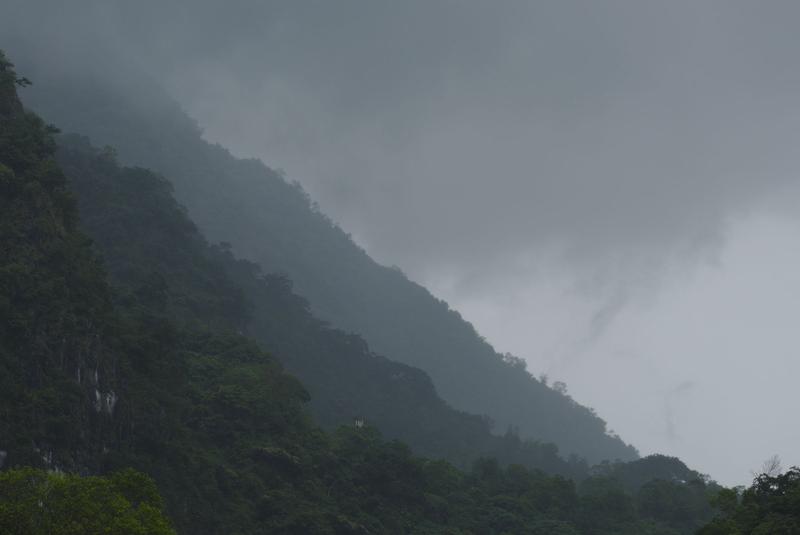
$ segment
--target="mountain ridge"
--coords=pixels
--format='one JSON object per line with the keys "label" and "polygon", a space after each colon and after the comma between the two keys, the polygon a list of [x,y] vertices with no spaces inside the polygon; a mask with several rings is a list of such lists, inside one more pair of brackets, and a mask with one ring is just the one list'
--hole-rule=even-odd
{"label": "mountain ridge", "polygon": [[170,289],[163,300],[171,317],[188,317],[208,328],[224,328],[250,336],[279,359],[288,372],[302,380],[311,393],[310,406],[318,422],[328,429],[351,424],[354,417],[365,417],[389,438],[398,438],[411,445],[416,452],[466,467],[482,455],[496,457],[504,464],[517,463],[566,476],[581,477],[589,468],[578,458],[567,462],[558,457],[556,446],[520,440],[516,435],[494,436],[483,418],[450,409],[439,397],[429,377],[419,369],[391,361],[372,352],[360,337],[333,329],[313,316],[306,301],[292,292],[291,281],[279,275],[261,273],[255,264],[235,259],[227,246],[210,246],[171,195],[171,186],[167,180],[141,168],[121,168],[115,163],[113,153],[96,149],[80,136],[68,135],[59,137],[58,160],[75,192],[83,218],[82,226],[104,258],[111,281],[140,295],[138,288]]}
{"label": "mountain ridge", "polygon": [[[260,271],[252,262],[236,260],[227,245],[210,246],[175,199],[167,179],[143,168],[120,167],[112,148],[94,149],[83,137],[63,136],[58,155],[54,129],[19,104],[12,85],[19,80],[0,51],[0,246],[11,254],[0,256],[0,312],[13,320],[0,324],[0,430],[0,531],[15,533],[30,525],[32,534],[107,533],[110,525],[120,525],[119,533],[172,533],[161,507],[180,533],[316,535],[386,533],[423,535],[446,534],[595,535],[619,534],[684,535],[707,522],[714,513],[708,498],[730,496],[676,459],[656,455],[630,463],[603,463],[571,479],[488,458],[477,458],[467,472],[444,461],[415,457],[403,442],[383,440],[374,426],[343,426],[328,434],[314,425],[305,408],[310,396],[302,384],[242,331],[256,318],[282,325],[299,322],[306,337],[318,328],[323,346],[354,346],[374,361],[425,377],[424,373],[377,358],[358,337],[323,327],[282,275],[253,276]],[[273,296],[251,304],[271,302],[277,314],[266,314],[246,302],[257,286]],[[422,381],[410,394],[434,391],[430,381]],[[289,339],[285,349],[301,352],[298,341]],[[59,495],[60,489],[73,489],[75,496]],[[513,434],[503,443],[517,448]]]}
{"label": "mountain ridge", "polygon": [[154,108],[146,98],[129,99],[95,80],[91,86],[77,76],[38,84],[59,86],[60,98],[54,99],[44,91],[30,93],[30,105],[67,129],[84,133],[101,143],[116,147],[122,162],[149,167],[173,179],[176,195],[211,241],[229,242],[237,256],[257,262],[265,271],[286,273],[293,281],[297,292],[308,299],[315,314],[338,328],[360,334],[377,353],[427,371],[443,399],[457,409],[489,416],[499,430],[517,428],[522,437],[554,442],[566,453],[576,453],[594,463],[606,459],[634,460],[639,453],[616,436],[608,434],[605,422],[593,412],[541,383],[528,373],[506,362],[458,313],[397,270],[379,265],[342,230],[327,218],[297,183],[287,183],[284,177],[257,160],[233,158],[223,147],[205,142],[196,123],[156,88],[144,93],[161,96]]}

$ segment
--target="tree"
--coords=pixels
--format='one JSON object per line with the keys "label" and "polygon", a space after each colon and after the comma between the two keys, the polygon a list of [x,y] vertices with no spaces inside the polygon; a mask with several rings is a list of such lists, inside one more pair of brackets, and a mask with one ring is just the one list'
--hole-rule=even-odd
{"label": "tree", "polygon": [[104,477],[91,476],[83,477],[71,474],[49,473],[39,469],[23,468],[0,473],[0,533],[8,535],[168,535],[175,534],[162,510],[162,502],[154,483],[149,477],[132,470],[127,470]]}
{"label": "tree", "polygon": [[767,470],[756,477],[750,487],[742,492],[740,497],[734,490],[720,492],[716,500],[720,514],[699,531],[699,535],[745,534],[752,535],[796,535],[800,533],[800,468],[794,467],[783,473],[775,473],[776,467],[774,456],[763,466]]}

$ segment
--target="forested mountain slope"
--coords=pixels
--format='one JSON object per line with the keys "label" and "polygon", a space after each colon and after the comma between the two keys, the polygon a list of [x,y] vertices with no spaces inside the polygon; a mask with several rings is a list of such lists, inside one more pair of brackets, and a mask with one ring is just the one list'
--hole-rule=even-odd
{"label": "forested mountain slope", "polygon": [[328,428],[352,424],[355,418],[364,418],[388,436],[406,441],[416,452],[467,466],[481,456],[492,456],[504,463],[516,463],[571,477],[584,477],[588,468],[583,460],[573,459],[568,463],[558,456],[556,446],[520,440],[516,435],[493,436],[485,419],[452,410],[438,396],[425,372],[374,355],[360,337],[333,329],[312,315],[306,302],[292,292],[291,282],[283,276],[263,275],[255,264],[236,260],[226,247],[210,247],[173,197],[168,181],[142,168],[119,168],[111,151],[96,151],[84,137],[62,136],[58,159],[78,199],[84,231],[92,238],[105,261],[112,282],[122,295],[139,295],[143,292],[168,292],[161,298],[166,314],[174,318],[189,318],[207,328],[224,328],[250,334],[279,358],[289,371],[302,380],[311,393],[311,408],[318,421]]}
{"label": "forested mountain slope", "polygon": [[[5,320],[0,336],[3,394],[0,398],[0,452],[0,531],[18,534],[33,516],[39,534],[75,533],[71,514],[86,522],[92,506],[112,525],[125,521],[120,533],[142,533],[132,522],[147,519],[155,532],[170,532],[159,516],[160,501],[146,478],[113,475],[98,480],[56,473],[101,474],[132,467],[153,477],[179,534],[501,534],[684,534],[703,524],[714,513],[707,501],[717,490],[704,482],[661,481],[655,494],[645,485],[627,488],[614,478],[619,465],[578,482],[513,465],[504,469],[495,459],[479,459],[467,474],[444,462],[415,458],[401,442],[384,442],[374,428],[343,427],[329,435],[315,426],[306,413],[307,391],[268,354],[238,332],[252,317],[246,300],[227,273],[229,262],[241,266],[226,252],[208,246],[171,196],[167,182],[145,170],[119,168],[111,150],[97,151],[74,146],[60,157],[71,177],[68,183],[54,157],[53,131],[19,104],[14,91],[18,78],[0,53],[0,248],[0,304]],[[93,229],[112,275],[108,276],[89,241],[79,229],[76,205],[69,186],[80,182],[85,203],[106,203],[103,209],[88,212],[82,228]],[[46,531],[42,531],[36,507],[48,506]],[[105,495],[86,503],[96,489],[106,489]],[[79,491],[72,501],[58,489]],[[87,533],[102,533],[105,527],[94,525]],[[24,467],[48,468],[54,475]],[[135,518],[123,518],[133,506]]]}
{"label": "forested mountain slope", "polygon": [[[302,406],[307,394],[297,381],[283,374],[278,364],[246,339],[225,333],[224,326],[212,334],[190,315],[178,320],[166,315],[168,290],[156,281],[117,290],[106,284],[104,271],[86,236],[78,230],[78,209],[55,159],[52,132],[39,118],[23,109],[15,95],[16,74],[0,54],[0,251],[0,313],[0,360],[2,388],[0,400],[0,445],[3,468],[27,466],[91,474],[132,465],[156,477],[172,517],[184,533],[256,533],[245,528],[254,521],[252,492],[281,488],[280,473],[286,470],[241,454],[249,451],[282,452],[288,445],[298,461],[320,435],[310,424]],[[7,494],[0,506],[4,522],[13,521],[13,506],[5,507],[17,495]],[[299,489],[291,499],[307,502],[313,498]],[[325,514],[324,500],[314,496],[320,514]],[[225,479],[241,483],[225,489]],[[4,480],[4,485],[14,485],[14,478]],[[196,308],[200,311],[212,308],[204,304]]]}
{"label": "forested mountain slope", "polygon": [[115,437],[111,422],[120,389],[118,351],[110,334],[111,293],[104,280],[100,263],[86,238],[77,231],[77,211],[63,176],[52,158],[55,147],[50,131],[38,117],[24,110],[16,97],[15,88],[26,81],[17,78],[9,63],[0,54],[0,245],[0,429],[0,461],[57,463],[75,470],[95,470],[102,449]]}
{"label": "forested mountain slope", "polygon": [[608,459],[634,459],[637,455],[635,449],[607,433],[605,422],[588,409],[536,380],[522,368],[504,360],[460,315],[400,272],[377,264],[338,227],[323,215],[298,185],[287,183],[281,175],[257,161],[237,159],[221,147],[205,142],[195,123],[155,87],[136,75],[111,79],[74,73],[51,76],[35,69],[35,61],[29,64],[40,83],[26,93],[29,104],[65,129],[88,135],[98,144],[115,146],[122,162],[148,167],[171,177],[177,197],[210,240],[230,243],[235,253],[258,264],[266,272],[284,272],[293,280],[297,293],[307,298],[315,315],[337,327],[361,335],[372,350],[392,360],[420,368],[429,374],[438,393],[455,408],[477,414],[487,414],[496,424],[497,433],[512,425],[522,436],[555,443],[566,453],[577,453],[592,462]]}

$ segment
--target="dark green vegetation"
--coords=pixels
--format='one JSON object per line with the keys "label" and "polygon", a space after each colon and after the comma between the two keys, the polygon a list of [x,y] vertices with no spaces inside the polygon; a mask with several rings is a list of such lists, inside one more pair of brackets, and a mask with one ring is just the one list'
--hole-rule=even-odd
{"label": "dark green vegetation", "polygon": [[[210,240],[229,243],[237,255],[255,262],[267,272],[284,273],[292,280],[297,293],[307,299],[315,316],[347,332],[358,333],[376,353],[427,372],[440,396],[455,409],[489,417],[499,434],[512,427],[521,437],[554,443],[565,454],[574,453],[594,464],[603,460],[631,460],[637,457],[635,449],[608,433],[605,422],[592,411],[534,378],[516,360],[502,358],[459,314],[398,271],[377,264],[317,208],[298,184],[288,184],[280,174],[257,161],[236,159],[221,147],[204,141],[196,124],[173,102],[143,78],[126,72],[117,77],[71,73],[52,78],[50,72],[34,73],[38,83],[26,92],[29,104],[62,128],[88,135],[95,143],[113,145],[123,162],[150,168],[170,178],[176,197]],[[329,371],[315,365],[314,369],[287,361],[287,367],[305,382],[313,395],[315,413],[325,425],[348,423],[352,417],[349,407],[360,403],[361,390],[325,389],[315,375],[327,376]],[[269,308],[273,305],[252,299],[255,308]],[[276,346],[279,357],[288,359],[291,354]],[[255,327],[250,333],[261,340],[263,334]],[[374,374],[351,368],[350,373]]]}
{"label": "dark green vegetation", "polygon": [[[169,533],[161,516],[160,493],[166,514],[179,533],[270,533],[689,534],[713,518],[712,497],[720,504],[719,523],[740,521],[736,499],[675,459],[654,456],[627,463],[604,463],[591,468],[578,459],[563,461],[554,446],[521,440],[513,433],[493,438],[484,419],[449,409],[422,371],[375,356],[361,338],[335,330],[313,316],[308,303],[295,294],[286,276],[263,275],[255,264],[235,259],[229,246],[209,246],[174,198],[169,182],[145,169],[120,167],[112,149],[95,150],[80,136],[64,136],[57,158],[53,130],[21,106],[15,95],[17,76],[0,55],[0,260],[0,336],[0,462],[7,471],[0,475],[0,514],[20,514],[24,523],[42,518],[69,529],[71,519],[121,527],[112,533]],[[307,410],[310,394],[300,382],[283,371],[283,365],[303,378],[312,391],[311,406],[327,428],[365,413],[390,438],[402,437],[420,453],[456,462],[418,458],[403,442],[385,440],[375,427],[340,427],[328,433],[315,426]],[[46,517],[29,514],[41,502],[51,504]],[[773,499],[761,511],[780,511],[782,500]],[[79,473],[85,476],[50,474],[24,467]],[[78,524],[70,533],[92,533],[93,526]],[[741,510],[753,510],[746,493]],[[42,533],[24,525],[17,533]],[[261,348],[276,352],[282,364]]]}
{"label": "dark green vegetation", "polygon": [[104,443],[114,438],[107,410],[92,411],[93,404],[106,405],[110,394],[118,389],[116,373],[116,349],[109,344],[106,335],[112,313],[109,290],[103,279],[103,272],[87,238],[77,231],[77,210],[64,178],[52,156],[55,146],[50,129],[36,116],[23,110],[15,95],[16,75],[4,58],[0,56],[0,237],[0,431],[2,453],[20,464],[34,463],[41,458],[72,467],[92,466]]}
{"label": "dark green vegetation", "polygon": [[711,523],[699,531],[699,535],[800,535],[800,468],[795,467],[779,475],[761,474],[754,480],[753,484],[739,496],[736,491],[726,489],[719,492],[715,500],[716,505],[721,512]]}
{"label": "dark green vegetation", "polygon": [[67,474],[50,473],[40,470],[25,468],[0,473],[0,533],[7,535],[105,535],[111,533],[117,535],[172,535],[176,534],[162,510],[162,502],[155,484],[150,478],[131,470],[114,473],[106,477],[91,476],[83,477]]}

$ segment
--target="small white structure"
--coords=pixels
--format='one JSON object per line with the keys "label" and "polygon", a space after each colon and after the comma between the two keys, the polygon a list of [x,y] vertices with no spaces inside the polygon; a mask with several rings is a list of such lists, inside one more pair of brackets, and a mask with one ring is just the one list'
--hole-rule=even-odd
{"label": "small white structure", "polygon": [[362,428],[364,427],[366,422],[365,418],[361,417],[357,417],[354,421],[354,427],[358,429]]}

